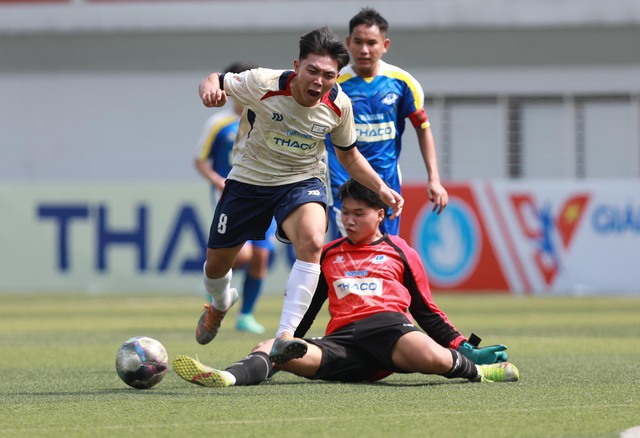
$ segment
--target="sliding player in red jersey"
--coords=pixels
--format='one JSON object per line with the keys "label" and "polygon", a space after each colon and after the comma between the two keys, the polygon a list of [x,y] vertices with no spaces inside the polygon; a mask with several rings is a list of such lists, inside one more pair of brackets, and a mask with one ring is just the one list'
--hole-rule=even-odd
{"label": "sliding player in red jersey", "polygon": [[[438,374],[448,378],[464,378],[474,381],[517,381],[520,373],[514,365],[506,362],[505,345],[474,349],[433,301],[426,274],[418,255],[402,238],[381,233],[379,226],[388,208],[375,193],[353,180],[348,180],[338,192],[342,205],[342,219],[347,235],[326,245],[322,253],[321,266],[322,274],[312,302],[296,331],[296,336],[304,336],[327,298],[331,317],[324,337],[306,339],[309,344],[308,352],[303,358],[290,361],[276,368],[311,379],[348,382],[378,380],[394,372],[407,373]],[[173,364],[174,369],[184,380],[204,386],[227,386],[257,384],[267,379],[273,368],[268,355],[273,339],[258,345],[250,355],[223,370],[209,367],[187,356],[177,356]]]}

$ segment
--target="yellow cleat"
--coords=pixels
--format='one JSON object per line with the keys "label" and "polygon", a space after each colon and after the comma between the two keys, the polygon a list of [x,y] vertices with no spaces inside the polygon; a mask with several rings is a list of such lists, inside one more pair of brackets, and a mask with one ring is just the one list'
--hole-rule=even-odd
{"label": "yellow cleat", "polygon": [[477,381],[488,382],[514,382],[520,380],[520,374],[518,368],[514,365],[508,362],[501,362],[499,363],[484,365],[477,365],[479,375],[478,376]]}
{"label": "yellow cleat", "polygon": [[188,382],[207,387],[226,387],[233,386],[231,379],[222,371],[209,367],[190,357],[183,355],[177,355],[173,362],[173,369],[179,376]]}

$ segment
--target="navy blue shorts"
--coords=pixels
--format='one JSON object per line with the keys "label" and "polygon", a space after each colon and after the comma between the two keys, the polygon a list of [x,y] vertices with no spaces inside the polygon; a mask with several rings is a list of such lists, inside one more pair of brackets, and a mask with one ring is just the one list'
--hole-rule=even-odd
{"label": "navy blue shorts", "polygon": [[286,217],[298,206],[311,202],[318,202],[326,208],[327,203],[326,188],[317,177],[299,182],[280,186],[259,186],[243,183],[233,180],[227,180],[223,191],[215,210],[209,234],[208,247],[213,249],[234,247],[249,240],[263,240],[274,216],[278,225],[276,233],[277,238],[286,243],[290,243],[282,228],[282,224]]}
{"label": "navy blue shorts", "polygon": [[391,372],[404,372],[395,367],[392,361],[392,351],[395,344],[402,335],[414,331],[420,331],[403,313],[386,312],[376,314],[347,325],[324,337],[307,339],[307,341],[320,347],[323,353],[320,367],[313,379],[317,379],[330,381],[355,382],[373,380],[383,371],[387,376]]}

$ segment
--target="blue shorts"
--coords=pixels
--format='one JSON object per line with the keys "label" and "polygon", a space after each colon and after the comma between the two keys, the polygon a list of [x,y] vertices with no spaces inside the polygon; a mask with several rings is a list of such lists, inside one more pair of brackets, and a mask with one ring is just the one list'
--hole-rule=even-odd
{"label": "blue shorts", "polygon": [[312,178],[300,182],[278,186],[259,186],[243,183],[233,180],[227,180],[223,191],[215,210],[210,230],[208,248],[227,248],[236,246],[250,240],[265,240],[265,232],[269,229],[274,216],[277,223],[276,237],[286,243],[290,243],[282,228],[282,223],[291,212],[300,205],[312,202],[318,202],[326,208],[327,200],[326,189],[320,180],[316,178]]}
{"label": "blue shorts", "polygon": [[271,224],[265,235],[265,240],[251,240],[247,242],[253,246],[259,248],[265,249],[271,252],[275,250],[275,237],[277,226],[275,219],[272,219]]}
{"label": "blue shorts", "polygon": [[[269,228],[266,233],[265,240],[252,240],[247,242],[255,247],[268,250],[268,251],[273,252],[275,249],[275,236],[277,225],[275,219],[273,219]],[[211,202],[214,212],[219,200],[221,195],[221,191],[216,188],[212,184],[211,189]]]}

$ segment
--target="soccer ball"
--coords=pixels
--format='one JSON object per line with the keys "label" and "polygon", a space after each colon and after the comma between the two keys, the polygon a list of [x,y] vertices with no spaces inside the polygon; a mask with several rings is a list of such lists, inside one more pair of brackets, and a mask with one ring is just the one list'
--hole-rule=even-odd
{"label": "soccer ball", "polygon": [[128,385],[134,388],[141,389],[147,389],[152,387],[159,383],[168,371],[168,355],[166,350],[160,342],[152,338],[142,336],[138,336],[127,340],[122,344],[117,353],[115,362],[116,370],[120,378]]}

